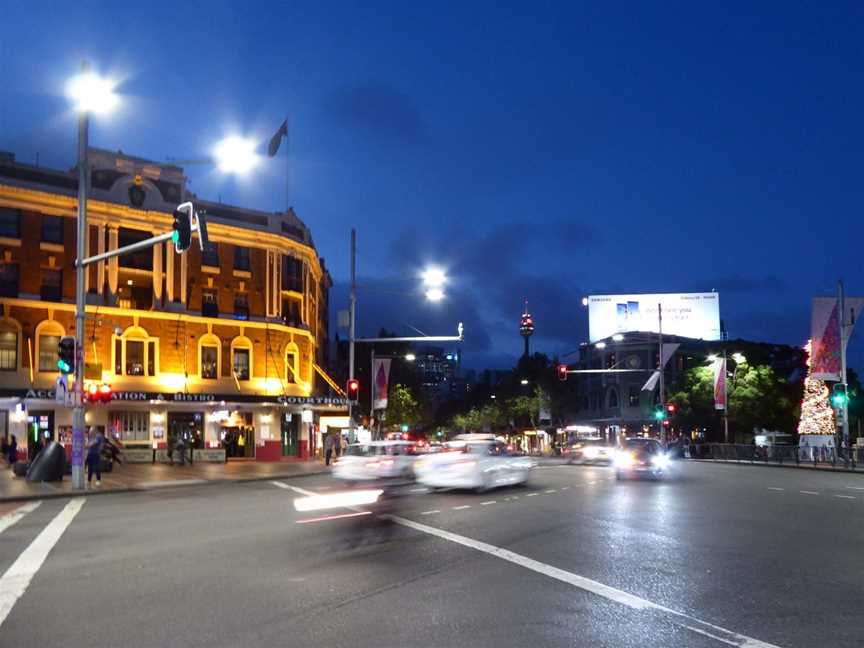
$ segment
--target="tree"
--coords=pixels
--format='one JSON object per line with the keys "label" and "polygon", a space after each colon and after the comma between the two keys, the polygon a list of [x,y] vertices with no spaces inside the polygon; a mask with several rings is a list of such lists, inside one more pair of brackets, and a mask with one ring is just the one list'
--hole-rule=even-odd
{"label": "tree", "polygon": [[403,425],[414,427],[421,421],[422,414],[420,404],[409,387],[402,384],[395,384],[390,387],[388,397],[388,406],[386,410],[386,425],[391,428]]}
{"label": "tree", "polygon": [[[798,426],[798,435],[810,434],[831,435],[835,433],[834,412],[829,403],[830,392],[825,382],[811,375],[811,362],[808,354],[807,367],[807,376],[804,383],[804,393],[801,405],[801,414]],[[809,354],[810,347],[809,342],[806,348]]]}

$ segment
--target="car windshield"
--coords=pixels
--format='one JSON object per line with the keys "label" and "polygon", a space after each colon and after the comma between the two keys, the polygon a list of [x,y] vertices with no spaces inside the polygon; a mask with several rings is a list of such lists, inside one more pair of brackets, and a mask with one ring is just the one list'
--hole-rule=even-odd
{"label": "car windshield", "polygon": [[656,454],[660,452],[661,445],[656,440],[650,439],[629,439],[624,443],[625,448],[648,454]]}

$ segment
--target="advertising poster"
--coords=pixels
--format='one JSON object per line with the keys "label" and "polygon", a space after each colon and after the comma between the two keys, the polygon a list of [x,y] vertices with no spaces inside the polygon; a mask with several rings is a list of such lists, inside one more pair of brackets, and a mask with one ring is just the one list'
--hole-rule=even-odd
{"label": "advertising poster", "polygon": [[662,315],[662,329],[664,334],[707,340],[717,340],[721,339],[719,305],[719,293],[706,293],[645,294],[633,295],[596,295],[588,297],[589,323],[589,338],[592,343],[619,333],[634,332],[658,333],[660,324],[658,315]]}

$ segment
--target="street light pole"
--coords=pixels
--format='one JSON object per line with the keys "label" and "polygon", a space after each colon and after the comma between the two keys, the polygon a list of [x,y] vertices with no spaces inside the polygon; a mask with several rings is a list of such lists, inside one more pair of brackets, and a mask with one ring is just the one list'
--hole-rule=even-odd
{"label": "street light pole", "polygon": [[[847,375],[846,344],[848,340],[847,334],[852,331],[847,332],[844,287],[841,279],[838,283],[838,304],[840,312],[840,340],[841,382],[844,386],[844,390],[848,393],[847,382]],[[841,439],[842,447],[849,447],[848,403],[848,398],[846,398],[840,410],[841,418]]]}
{"label": "street light pole", "polygon": [[[72,489],[84,489],[84,475],[83,470],[85,413],[83,404],[85,321],[85,267],[81,262],[85,256],[85,246],[87,231],[87,201],[89,181],[88,140],[89,115],[87,110],[81,110],[79,117],[78,140],[78,167],[79,175],[76,252],[77,256],[76,271],[76,295],[75,324],[76,356],[74,376],[72,452]],[[82,72],[87,73],[88,67],[85,62],[82,66]]]}
{"label": "street light pole", "polygon": [[[666,410],[665,401],[665,382],[664,378],[665,368],[663,354],[662,312],[662,304],[658,303],[658,327],[659,349],[659,402],[665,415]],[[661,443],[665,444],[666,440],[666,433],[663,419],[659,422]]]}
{"label": "street light pole", "polygon": [[[729,444],[728,412],[729,410],[728,393],[728,383],[727,360],[727,349],[724,341],[723,354],[723,365],[722,369],[723,373],[724,401],[723,400],[724,436],[724,443]],[[737,362],[736,364],[736,373],[737,371]]]}
{"label": "street light pole", "polygon": [[[352,228],[350,240],[350,270],[351,278],[350,293],[349,316],[349,380],[353,380],[355,376],[355,334],[356,288],[356,230]],[[353,414],[353,407],[349,394],[348,406],[349,428],[349,437],[353,443],[355,439],[355,426]]]}

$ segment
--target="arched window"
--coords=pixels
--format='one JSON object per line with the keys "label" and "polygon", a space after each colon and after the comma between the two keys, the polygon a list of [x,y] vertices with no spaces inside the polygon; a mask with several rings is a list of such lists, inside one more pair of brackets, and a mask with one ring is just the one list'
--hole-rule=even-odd
{"label": "arched window", "polygon": [[209,333],[200,337],[198,346],[199,374],[202,379],[214,380],[220,378],[221,368],[221,341],[216,335]]}
{"label": "arched window", "polygon": [[619,398],[617,389],[613,387],[609,390],[607,398],[607,409],[616,409],[619,405]]}
{"label": "arched window", "polygon": [[126,329],[121,336],[112,336],[113,342],[112,348],[114,372],[116,375],[137,376],[155,376],[158,372],[158,338],[151,338],[147,332],[141,327],[133,326]]}
{"label": "arched window", "polygon": [[58,368],[57,363],[59,358],[58,353],[58,347],[61,337],[65,336],[65,331],[62,325],[58,322],[54,320],[47,320],[40,323],[35,329],[36,345],[38,354],[37,359],[37,367],[39,372],[57,372]]}
{"label": "arched window", "polygon": [[299,354],[299,349],[296,343],[292,342],[287,345],[284,358],[285,358],[286,374],[285,378],[287,383],[292,384],[300,382],[299,369],[300,371]]}
{"label": "arched window", "polygon": [[0,321],[0,371],[16,371],[19,365],[18,361],[19,355],[20,333],[21,327],[17,321],[10,318],[2,318]]}
{"label": "arched window", "polygon": [[252,356],[253,352],[251,340],[244,336],[237,336],[232,340],[231,345],[232,370],[234,377],[238,380],[248,380],[253,376],[252,367]]}

